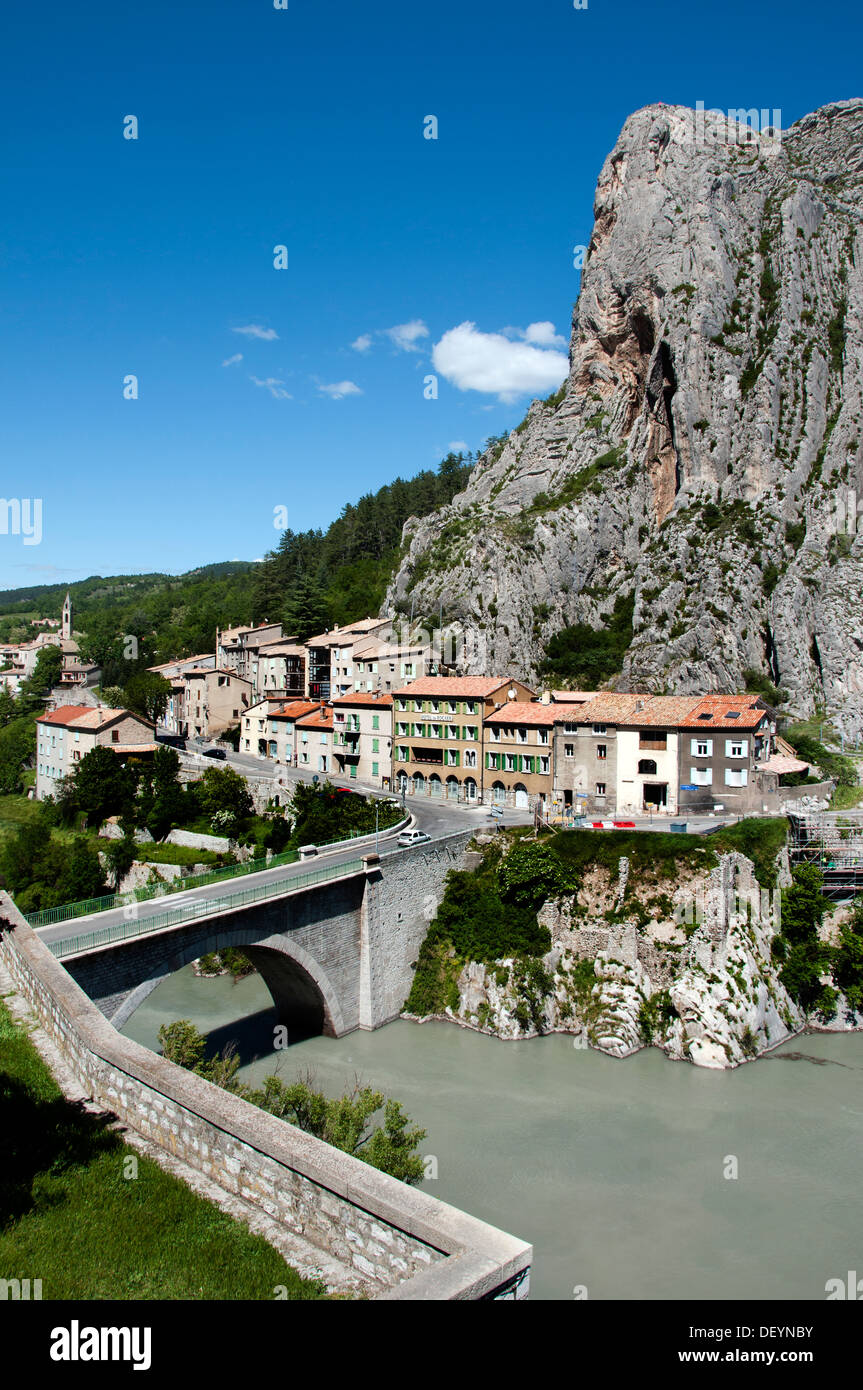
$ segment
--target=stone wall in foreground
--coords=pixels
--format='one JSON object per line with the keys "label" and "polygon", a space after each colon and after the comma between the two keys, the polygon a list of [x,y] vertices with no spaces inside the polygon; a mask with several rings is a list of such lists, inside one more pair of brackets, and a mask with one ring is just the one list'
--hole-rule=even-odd
{"label": "stone wall in foreground", "polygon": [[275,1219],[357,1272],[374,1298],[457,1300],[527,1297],[531,1246],[383,1173],[264,1112],[127,1039],[113,1028],[25,921],[4,892],[0,896],[0,959],[86,1093],[131,1129]]}

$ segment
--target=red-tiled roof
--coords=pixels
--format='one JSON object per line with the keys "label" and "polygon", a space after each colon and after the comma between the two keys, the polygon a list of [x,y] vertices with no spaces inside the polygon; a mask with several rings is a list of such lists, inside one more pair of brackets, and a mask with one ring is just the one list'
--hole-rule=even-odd
{"label": "red-tiled roof", "polygon": [[[682,724],[699,702],[699,696],[651,696],[642,711],[633,713],[628,722],[648,726],[661,726],[676,727]],[[595,704],[591,701],[586,708],[586,714],[590,716]]]}
{"label": "red-tiled roof", "polygon": [[377,694],[373,692],[354,692],[336,697],[330,702],[334,705],[354,705],[374,707],[381,706],[391,706],[394,698],[389,694]]}
{"label": "red-tiled roof", "polygon": [[423,677],[393,692],[396,696],[427,697],[438,696],[456,698],[487,698],[502,688],[513,683],[512,678],[508,677]]}
{"label": "red-tiled roof", "polygon": [[565,717],[559,706],[530,702],[511,701],[487,716],[485,723],[499,725],[551,726]]}
{"label": "red-tiled roof", "polygon": [[296,721],[321,709],[320,702],[301,701],[300,700],[283,704],[269,713],[269,718],[276,718]]}
{"label": "red-tiled roof", "polygon": [[90,711],[91,706],[64,705],[49,713],[40,716],[36,722],[64,726]]}
{"label": "red-tiled roof", "polygon": [[310,714],[296,721],[297,725],[306,728],[317,728],[333,730],[333,716],[331,710],[323,710],[319,709],[314,714]]}
{"label": "red-tiled roof", "polygon": [[768,716],[766,711],[758,706],[758,696],[745,695],[711,695],[698,699],[687,717],[681,721],[681,727],[694,728],[717,728],[726,729],[755,728]]}
{"label": "red-tiled roof", "polygon": [[635,719],[640,719],[653,697],[643,693],[613,692],[599,692],[585,705],[572,707],[558,706],[558,714],[568,718],[568,722],[584,722],[612,724],[631,723]]}

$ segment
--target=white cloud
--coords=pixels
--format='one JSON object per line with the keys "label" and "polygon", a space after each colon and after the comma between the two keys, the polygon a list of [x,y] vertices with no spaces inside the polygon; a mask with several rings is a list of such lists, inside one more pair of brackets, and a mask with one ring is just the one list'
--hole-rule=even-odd
{"label": "white cloud", "polygon": [[328,384],[322,383],[317,383],[319,392],[327,395],[332,399],[337,400],[349,396],[363,394],[362,390],[352,381],[347,380],[341,382]]}
{"label": "white cloud", "polygon": [[275,399],[293,399],[292,395],[284,389],[284,382],[280,379],[273,378],[259,379],[254,376],[250,376],[250,378],[256,386],[266,388]]}
{"label": "white cloud", "polygon": [[370,348],[372,344],[372,338],[370,334],[361,334],[351,345],[352,349],[358,352],[363,353],[367,352]]}
{"label": "white cloud", "polygon": [[526,342],[543,347],[563,348],[567,346],[566,339],[556,333],[554,324],[548,321],[543,321],[529,324],[523,335]]}
{"label": "white cloud", "polygon": [[405,351],[421,351],[417,340],[429,336],[429,331],[424,321],[416,319],[406,323],[382,330],[398,349]]}
{"label": "white cloud", "polygon": [[222,367],[228,367],[243,361],[243,353],[237,353],[222,362]]}
{"label": "white cloud", "polygon": [[435,369],[460,390],[474,390],[496,395],[506,403],[527,392],[546,392],[558,385],[567,376],[569,368],[568,357],[563,353],[526,342],[514,342],[499,333],[482,333],[473,322],[466,321],[445,333],[433,349],[432,359]]}
{"label": "white cloud", "polygon": [[458,453],[461,452],[468,453],[468,446],[466,442],[462,440],[452,441],[447,445],[448,452]]}
{"label": "white cloud", "polygon": [[271,341],[277,339],[278,335],[274,329],[264,327],[255,323],[233,328],[232,331],[249,337],[267,341]]}

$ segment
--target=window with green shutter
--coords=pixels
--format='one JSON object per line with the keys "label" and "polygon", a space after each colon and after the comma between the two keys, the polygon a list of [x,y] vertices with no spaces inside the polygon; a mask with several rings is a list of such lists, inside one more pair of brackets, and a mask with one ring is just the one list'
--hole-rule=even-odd
{"label": "window with green shutter", "polygon": [[357,774],[357,764],[352,764],[350,768],[350,775],[351,779],[355,779]]}
{"label": "window with green shutter", "polygon": [[379,762],[372,762],[372,777],[378,777],[379,773]]}
{"label": "window with green shutter", "polygon": [[372,720],[372,730],[379,730],[379,715],[373,715]]}
{"label": "window with green shutter", "polygon": [[379,752],[379,738],[372,738],[372,752],[375,753]]}

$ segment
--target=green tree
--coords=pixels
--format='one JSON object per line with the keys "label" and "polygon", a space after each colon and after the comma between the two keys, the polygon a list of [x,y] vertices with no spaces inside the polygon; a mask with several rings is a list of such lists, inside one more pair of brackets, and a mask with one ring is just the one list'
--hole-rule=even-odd
{"label": "green tree", "polygon": [[50,850],[52,832],[41,813],[37,818],[21,824],[12,835],[3,841],[0,851],[0,866],[5,884],[12,893],[17,895],[40,878],[40,871]]}
{"label": "green tree", "polygon": [[0,730],[0,793],[7,794],[21,792],[23,785],[23,771],[32,762],[36,748],[36,725],[32,718],[15,718]]}
{"label": "green tree", "polygon": [[618,597],[604,628],[596,628],[586,623],[579,623],[564,629],[550,639],[545,648],[545,655],[539,666],[540,674],[547,677],[564,679],[586,689],[597,689],[599,685],[621,670],[624,657],[632,641],[633,629],[634,594],[627,597]]}
{"label": "green tree", "polygon": [[15,700],[7,686],[3,685],[0,689],[0,727],[5,727],[20,714]]}
{"label": "green tree", "polygon": [[816,940],[826,909],[826,904],[822,893],[823,885],[823,874],[817,866],[803,863],[793,870],[793,884],[782,893],[781,914],[781,931],[784,938],[792,943]]}
{"label": "green tree", "polygon": [[560,860],[548,844],[541,842],[528,842],[522,841],[514,845],[501,864],[499,874],[502,895],[506,901],[536,911],[546,898],[572,889],[573,885]]}
{"label": "green tree", "polygon": [[[399,1103],[368,1087],[355,1087],[353,1092],[331,1100],[313,1089],[306,1080],[287,1084],[270,1075],[262,1087],[247,1093],[247,1098],[260,1107],[334,1146],[409,1184],[420,1182],[424,1175],[423,1158],[415,1151],[427,1132],[418,1128],[410,1128],[410,1121]],[[371,1126],[372,1117],[384,1107],[384,1125]]]}
{"label": "green tree", "polygon": [[782,893],[781,914],[781,933],[774,941],[772,949],[775,957],[783,962],[780,971],[780,979],[791,997],[805,1011],[829,1012],[833,992],[820,978],[831,967],[832,950],[819,940],[819,931],[827,905],[822,895],[823,875],[816,865],[804,864],[794,868],[792,885]]}
{"label": "green tree", "polygon": [[71,903],[102,896],[106,891],[105,875],[100,862],[97,848],[91,840],[82,835],[74,838],[71,851],[67,852],[57,844],[55,848],[62,858],[62,866],[56,884],[56,895],[59,903]]}
{"label": "green tree", "polygon": [[198,1071],[203,1062],[206,1044],[206,1039],[189,1020],[180,1020],[160,1026],[157,1037],[164,1055],[168,1060],[188,1070]]}
{"label": "green tree", "polygon": [[103,703],[111,708],[118,709],[124,708],[126,704],[125,692],[121,686],[103,686],[100,693]]}
{"label": "green tree", "polygon": [[329,620],[326,597],[321,585],[308,575],[302,575],[297,578],[283,610],[284,622],[289,633],[295,634],[300,643],[307,641],[309,637],[319,634],[326,627]]}
{"label": "green tree", "polygon": [[155,723],[162,718],[167,708],[168,701],[171,696],[171,685],[165,678],[155,672],[141,671],[130,677],[124,688],[125,703],[129,709],[142,715]]}
{"label": "green tree", "polygon": [[134,773],[108,746],[96,745],[75,767],[72,775],[73,791],[72,797],[75,808],[87,814],[89,824],[98,826],[110,815],[127,813],[134,803],[136,781]]}
{"label": "green tree", "polygon": [[253,811],[253,803],[245,779],[233,769],[229,767],[219,768],[214,767],[207,770],[196,786],[197,796],[202,812],[210,819],[219,812],[227,812],[238,822],[250,816]]}
{"label": "green tree", "polygon": [[104,852],[113,890],[118,893],[120,883],[129,871],[136,857],[136,845],[134,839],[125,834],[122,838],[111,840],[107,842]]}

